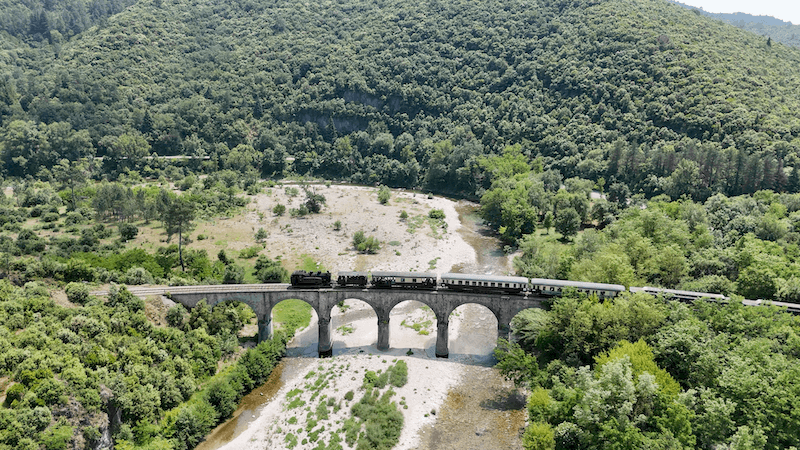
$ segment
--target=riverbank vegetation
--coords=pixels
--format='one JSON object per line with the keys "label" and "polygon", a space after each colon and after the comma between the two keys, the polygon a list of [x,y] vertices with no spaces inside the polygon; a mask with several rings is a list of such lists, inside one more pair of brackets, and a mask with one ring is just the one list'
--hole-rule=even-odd
{"label": "riverbank vegetation", "polygon": [[794,412],[800,380],[798,366],[797,337],[800,333],[800,319],[775,307],[746,307],[737,302],[723,303],[700,300],[688,305],[640,294],[628,294],[602,302],[572,293],[555,300],[550,310],[528,310],[516,317],[512,326],[522,339],[499,350],[500,367],[509,377],[531,389],[527,405],[530,424],[523,437],[526,449],[583,449],[606,448],[612,443],[620,448],[781,449],[799,446],[800,421]]}
{"label": "riverbank vegetation", "polygon": [[[364,370],[360,387],[342,394],[337,386],[353,384],[345,379],[356,379],[350,365],[331,360],[306,373],[304,377],[305,382],[302,388],[295,388],[288,392],[282,406],[288,410],[296,409],[300,412],[270,426],[271,442],[293,449],[297,445],[312,445],[319,450],[340,450],[345,447],[362,450],[393,448],[398,442],[405,418],[393,398],[396,394],[392,388],[401,388],[408,382],[408,365],[402,360],[394,360],[392,364],[385,366],[386,360],[382,369]],[[356,401],[356,391],[362,394]]]}
{"label": "riverbank vegetation", "polygon": [[193,448],[218,423],[230,415],[243,395],[265,381],[294,332],[293,324],[285,324],[273,339],[246,350],[240,346],[238,332],[253,313],[234,302],[217,306],[213,311],[202,305],[188,313],[179,305],[166,314],[167,326],[156,325],[158,318],[148,317],[151,307],[124,288],[112,287],[106,301],[90,296],[81,299],[82,307],[66,307],[55,303],[44,285],[32,281],[19,289],[3,279],[0,283],[0,315],[3,326],[0,338],[0,370],[6,377],[1,421],[0,446],[18,449],[65,449],[69,446],[90,447],[113,439],[118,448],[175,449]]}

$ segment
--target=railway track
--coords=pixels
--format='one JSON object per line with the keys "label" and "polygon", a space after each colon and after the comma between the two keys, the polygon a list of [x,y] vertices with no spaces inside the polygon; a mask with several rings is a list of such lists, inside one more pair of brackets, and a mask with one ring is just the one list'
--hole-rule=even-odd
{"label": "railway track", "polygon": [[[146,297],[156,295],[165,295],[169,293],[214,293],[237,292],[259,292],[282,291],[289,289],[291,285],[287,283],[276,283],[274,284],[244,284],[210,285],[180,286],[149,287],[127,286],[128,290],[138,297]],[[90,291],[90,295],[97,296],[108,296],[109,290]]]}

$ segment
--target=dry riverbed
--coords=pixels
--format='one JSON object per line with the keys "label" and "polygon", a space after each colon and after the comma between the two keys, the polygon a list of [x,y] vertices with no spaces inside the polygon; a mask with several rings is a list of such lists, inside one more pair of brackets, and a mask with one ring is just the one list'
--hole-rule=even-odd
{"label": "dry riverbed", "polygon": [[[344,439],[344,420],[350,416],[350,407],[364,395],[360,388],[366,371],[382,371],[402,360],[408,365],[408,383],[392,396],[405,419],[397,449],[481,448],[520,448],[519,429],[524,423],[524,401],[520,404],[518,395],[490,366],[493,360],[491,352],[497,337],[497,321],[489,311],[470,304],[458,309],[450,319],[450,359],[435,359],[436,320],[431,310],[409,301],[391,311],[390,351],[377,351],[377,318],[369,306],[357,300],[347,300],[344,312],[335,307],[332,321],[333,359],[316,359],[316,314],[310,326],[295,337],[276,377],[250,397],[229,423],[221,425],[198,450],[282,449],[313,449],[323,440],[327,445],[335,432]],[[235,251],[251,246],[253,233],[263,227],[269,234],[263,253],[275,258],[279,255],[290,270],[309,256],[329,270],[403,270],[445,272],[457,269],[504,274],[511,270],[504,259],[502,266],[488,267],[458,229],[462,226],[454,200],[394,190],[388,206],[378,203],[376,188],[332,185],[314,187],[327,198],[322,214],[299,218],[272,215],[272,208],[278,203],[294,209],[302,203],[304,195],[291,196],[291,186],[279,186],[255,197],[246,215],[199,226],[197,231],[214,237],[211,243]],[[377,255],[361,255],[352,248],[352,235],[360,230],[381,240],[382,248]],[[308,427],[309,412],[315,417],[323,395],[329,418]],[[446,214],[443,222],[427,220],[430,209],[441,209]],[[311,388],[322,375],[327,386],[319,392]],[[345,400],[347,391],[354,391],[354,400]],[[341,230],[334,230],[334,222],[339,221]],[[404,221],[400,216],[403,210],[409,215]],[[351,449],[342,438],[341,446]]]}

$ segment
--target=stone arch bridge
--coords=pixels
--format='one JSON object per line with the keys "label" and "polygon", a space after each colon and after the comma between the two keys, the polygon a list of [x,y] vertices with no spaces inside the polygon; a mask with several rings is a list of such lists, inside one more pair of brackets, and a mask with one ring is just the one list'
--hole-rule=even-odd
{"label": "stone arch bridge", "polygon": [[459,306],[472,303],[486,306],[495,316],[498,323],[498,333],[500,337],[508,337],[510,330],[510,321],[519,312],[528,308],[541,308],[543,298],[535,296],[523,296],[499,294],[470,293],[441,290],[369,289],[347,288],[299,289],[287,284],[267,284],[263,285],[237,285],[174,287],[164,291],[175,301],[193,309],[203,298],[210,307],[228,301],[239,301],[251,306],[258,318],[258,341],[272,338],[272,308],[282,300],[297,299],[310,303],[318,315],[319,353],[321,357],[332,355],[331,326],[331,314],[334,306],[347,299],[358,299],[370,305],[376,313],[378,321],[378,350],[389,349],[390,312],[399,303],[410,300],[421,302],[431,308],[436,317],[438,326],[436,345],[436,357],[448,358],[448,331],[450,314]]}

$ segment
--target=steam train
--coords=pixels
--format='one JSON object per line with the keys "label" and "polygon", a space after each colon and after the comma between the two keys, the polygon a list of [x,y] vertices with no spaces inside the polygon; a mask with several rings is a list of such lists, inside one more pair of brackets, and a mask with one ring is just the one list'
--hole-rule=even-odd
{"label": "steam train", "polygon": [[[627,289],[623,285],[562,280],[490,275],[451,273],[438,274],[427,272],[401,272],[379,271],[368,272],[346,271],[338,272],[335,282],[330,272],[310,272],[299,270],[291,274],[291,284],[293,288],[336,288],[437,290],[520,295],[560,296],[565,289],[573,289],[578,292],[596,296],[602,299],[614,297]],[[714,301],[730,301],[729,297],[718,294],[650,287],[629,287],[630,292],[643,292],[656,296],[660,295],[666,298],[689,302],[700,299],[708,299]],[[800,314],[800,304],[764,301],[765,300],[744,300],[743,305],[760,306],[768,304],[786,308],[789,312]]]}
{"label": "steam train", "polygon": [[318,288],[329,287],[346,288],[403,289],[441,290],[519,295],[532,294],[552,296],[560,295],[564,288],[573,288],[580,292],[596,295],[601,298],[612,297],[625,290],[625,286],[609,284],[545,279],[530,279],[523,277],[450,273],[439,274],[427,272],[396,272],[384,271],[362,272],[344,271],[338,273],[335,282],[330,272],[316,272],[296,271],[291,274],[291,283],[294,288]]}

